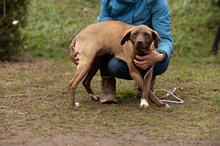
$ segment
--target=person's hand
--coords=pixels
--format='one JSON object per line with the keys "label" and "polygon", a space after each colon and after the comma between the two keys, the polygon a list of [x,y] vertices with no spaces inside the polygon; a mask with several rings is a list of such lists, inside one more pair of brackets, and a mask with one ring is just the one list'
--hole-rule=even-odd
{"label": "person's hand", "polygon": [[135,66],[136,64],[139,68],[140,66],[140,69],[145,70],[150,66],[154,64],[163,60],[164,56],[164,54],[160,53],[155,50],[150,51],[148,54],[147,54],[144,56],[140,56],[136,55],[136,59],[134,59]]}

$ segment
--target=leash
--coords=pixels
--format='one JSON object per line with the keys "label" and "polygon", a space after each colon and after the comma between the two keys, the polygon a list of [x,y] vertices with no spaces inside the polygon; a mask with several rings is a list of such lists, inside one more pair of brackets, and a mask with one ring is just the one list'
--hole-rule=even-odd
{"label": "leash", "polygon": [[[184,101],[176,96],[175,94],[174,96],[174,93],[176,90],[175,86],[174,88],[169,91],[162,89],[155,89],[154,92],[155,95],[156,91],[161,91],[166,92],[166,95],[159,97],[160,101],[165,102],[172,103],[176,103],[180,104],[184,103]],[[172,96],[177,100],[172,100],[166,99],[170,96]]]}
{"label": "leash", "polygon": [[[175,94],[174,96],[174,93],[176,90],[175,86],[174,88],[169,91],[162,89],[156,89],[153,91],[154,95],[157,91],[161,91],[166,92],[166,95],[159,97],[159,100],[163,102],[174,103],[180,104],[184,103],[184,101],[176,96]],[[144,78],[144,80],[152,69],[153,69],[154,65],[150,66],[145,74]],[[171,100],[167,99],[169,96],[173,96],[176,100]]]}

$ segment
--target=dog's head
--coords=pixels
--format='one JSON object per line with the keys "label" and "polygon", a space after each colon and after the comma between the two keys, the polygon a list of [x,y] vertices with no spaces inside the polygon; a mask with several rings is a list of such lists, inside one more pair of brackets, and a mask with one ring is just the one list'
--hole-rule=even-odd
{"label": "dog's head", "polygon": [[159,35],[158,35],[156,31],[154,31],[147,26],[143,25],[139,25],[132,28],[126,32],[122,40],[121,41],[121,45],[124,45],[126,41],[131,41],[131,42],[136,50],[145,51],[147,51],[149,49],[154,49],[151,46],[153,42],[156,49],[158,47],[158,43],[161,39]]}

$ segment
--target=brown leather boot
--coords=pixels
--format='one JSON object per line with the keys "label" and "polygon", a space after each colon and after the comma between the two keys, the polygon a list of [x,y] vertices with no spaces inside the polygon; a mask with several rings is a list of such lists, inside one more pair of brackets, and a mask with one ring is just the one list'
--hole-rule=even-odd
{"label": "brown leather boot", "polygon": [[102,92],[100,96],[100,103],[104,104],[107,103],[117,103],[116,98],[116,81],[114,77],[102,77]]}

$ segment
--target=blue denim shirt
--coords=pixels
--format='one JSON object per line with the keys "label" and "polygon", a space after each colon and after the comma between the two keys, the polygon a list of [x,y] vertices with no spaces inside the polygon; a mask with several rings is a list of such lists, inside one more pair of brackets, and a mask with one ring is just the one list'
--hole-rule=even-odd
{"label": "blue denim shirt", "polygon": [[164,61],[170,57],[173,51],[173,42],[171,30],[170,25],[170,12],[167,1],[165,0],[100,0],[101,4],[100,14],[99,15],[97,19],[98,22],[109,20],[116,20],[124,22],[129,24],[138,25],[143,24],[148,26],[157,32],[161,38],[161,42],[160,40],[157,50],[157,51],[164,54]]}

